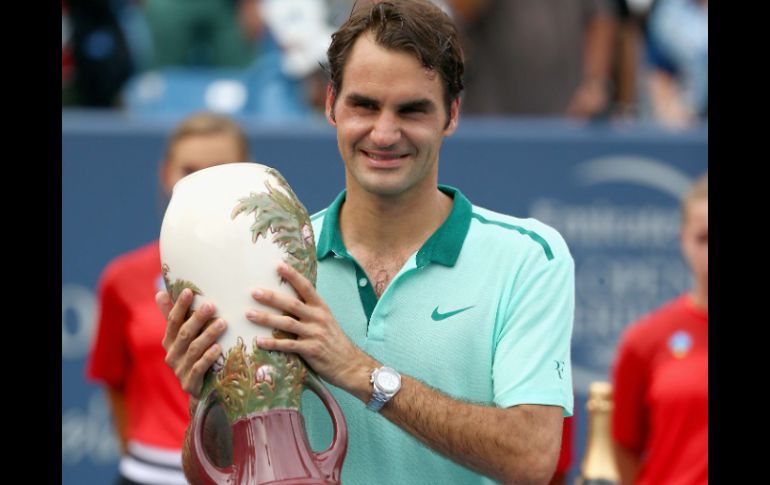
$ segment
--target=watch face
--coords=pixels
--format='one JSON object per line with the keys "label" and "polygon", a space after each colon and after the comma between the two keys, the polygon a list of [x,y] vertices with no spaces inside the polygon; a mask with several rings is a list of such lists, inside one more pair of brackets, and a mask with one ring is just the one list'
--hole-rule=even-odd
{"label": "watch face", "polygon": [[386,371],[384,372],[382,371],[377,374],[377,381],[378,385],[383,391],[388,393],[393,392],[397,390],[400,384],[399,376]]}

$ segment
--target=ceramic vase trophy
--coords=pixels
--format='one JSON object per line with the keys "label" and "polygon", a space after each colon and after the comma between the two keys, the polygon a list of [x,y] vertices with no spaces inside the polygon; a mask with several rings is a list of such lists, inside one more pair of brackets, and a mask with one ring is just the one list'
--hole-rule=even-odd
{"label": "ceramic vase trophy", "polygon": [[[186,176],[175,185],[161,228],[160,249],[163,275],[167,290],[175,301],[185,287],[194,291],[193,312],[205,300],[213,302],[218,313],[229,325],[219,340],[223,353],[206,375],[201,398],[192,420],[191,453],[205,483],[242,485],[273,484],[338,484],[347,445],[347,428],[339,405],[317,377],[296,354],[263,350],[256,347],[256,337],[294,338],[287,334],[254,324],[245,318],[246,310],[256,307],[265,312],[281,313],[252,299],[251,291],[258,287],[296,295],[293,288],[276,273],[277,264],[283,261],[297,270],[315,284],[317,263],[312,228],[307,212],[281,174],[272,168],[254,163],[233,163],[210,167]],[[331,415],[334,435],[330,448],[318,454],[309,447],[299,407],[303,386],[317,394]],[[231,427],[233,445],[232,464],[225,467],[217,466],[207,454],[202,444],[203,423],[213,406],[221,405]]]}

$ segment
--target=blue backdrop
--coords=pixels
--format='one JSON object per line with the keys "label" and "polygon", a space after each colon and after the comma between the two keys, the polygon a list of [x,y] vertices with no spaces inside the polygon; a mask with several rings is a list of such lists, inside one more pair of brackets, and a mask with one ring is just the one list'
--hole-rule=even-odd
{"label": "blue backdrop", "polygon": [[[707,169],[708,138],[706,129],[673,135],[652,127],[617,125],[581,125],[559,120],[463,119],[456,134],[445,141],[440,160],[440,182],[459,187],[474,204],[522,217],[533,216],[557,228],[568,242],[576,263],[576,310],[572,352],[576,403],[574,450],[571,478],[579,468],[585,441],[585,398],[590,381],[606,380],[618,337],[625,326],[642,314],[685,290],[691,281],[678,247],[679,212],[677,199],[692,180]],[[157,182],[158,161],[169,131],[178,119],[135,119],[121,114],[62,111],[62,483],[69,485],[110,484],[116,475],[118,452],[103,391],[84,380],[84,367],[94,333],[96,312],[95,289],[101,270],[115,256],[157,238],[165,206]],[[311,213],[324,208],[343,187],[344,178],[333,129],[320,120],[261,126],[240,119],[247,132],[254,160],[280,170]]]}

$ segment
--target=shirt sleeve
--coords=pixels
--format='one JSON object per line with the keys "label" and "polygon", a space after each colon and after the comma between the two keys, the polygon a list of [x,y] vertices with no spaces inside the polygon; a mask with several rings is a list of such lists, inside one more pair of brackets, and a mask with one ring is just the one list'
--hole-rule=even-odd
{"label": "shirt sleeve", "polygon": [[553,230],[551,249],[553,256],[549,258],[542,250],[517,271],[503,320],[500,324],[493,362],[494,402],[503,408],[521,404],[536,404],[562,406],[565,416],[572,416],[574,404],[570,352],[575,300],[574,283],[574,262],[561,236]]}
{"label": "shirt sleeve", "polygon": [[643,444],[645,440],[646,418],[644,399],[647,383],[647,375],[645,361],[640,357],[640,353],[634,346],[636,333],[633,328],[629,328],[621,339],[612,369],[613,401],[612,424],[612,436],[614,441],[625,448],[638,453],[642,452]]}
{"label": "shirt sleeve", "polygon": [[115,388],[122,388],[124,383],[129,363],[126,336],[126,329],[129,316],[129,309],[119,292],[119,279],[112,268],[107,267],[101,279],[98,291],[98,299],[99,305],[96,335],[86,367],[86,375],[90,380],[98,381]]}

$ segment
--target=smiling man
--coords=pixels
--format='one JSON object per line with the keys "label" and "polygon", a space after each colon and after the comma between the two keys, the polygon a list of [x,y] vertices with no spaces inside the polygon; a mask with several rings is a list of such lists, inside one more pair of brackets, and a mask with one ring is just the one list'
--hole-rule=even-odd
{"label": "smiling man", "polygon": [[[559,455],[563,417],[573,414],[570,344],[574,306],[574,262],[561,235],[539,221],[506,216],[474,205],[456,188],[438,184],[439,153],[443,140],[457,129],[462,88],[463,58],[453,21],[429,1],[376,2],[359,7],[333,37],[329,52],[326,116],[337,132],[338,148],[345,167],[346,187],[329,207],[312,217],[319,259],[317,288],[291,268],[281,267],[278,272],[296,288],[299,299],[262,290],[254,293],[255,300],[291,314],[285,317],[251,310],[247,315],[252,322],[298,335],[296,340],[259,339],[260,348],[298,353],[330,385],[347,418],[350,437],[341,482],[352,484],[436,484],[548,483]],[[166,292],[160,292],[157,303],[168,319],[166,340],[167,358],[195,405],[205,372],[218,356],[216,324],[200,332],[204,323],[214,315],[216,302],[210,302],[185,320],[193,296],[185,291],[173,305]],[[301,405],[313,449],[324,449],[332,437],[327,415],[319,401],[307,397]],[[184,463],[192,484],[197,481],[194,463],[188,457]]]}

